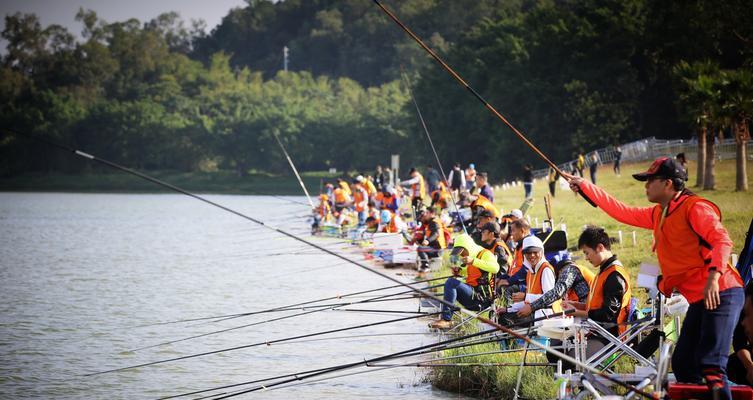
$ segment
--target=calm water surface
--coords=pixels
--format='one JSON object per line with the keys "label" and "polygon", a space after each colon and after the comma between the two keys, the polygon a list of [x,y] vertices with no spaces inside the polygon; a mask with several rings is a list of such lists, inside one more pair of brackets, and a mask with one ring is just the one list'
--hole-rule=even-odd
{"label": "calm water surface", "polygon": [[[257,347],[93,377],[82,377],[87,373],[307,333],[396,318],[404,315],[325,311],[134,352],[128,350],[281,316],[287,314],[266,314],[214,323],[188,323],[142,326],[162,321],[245,312],[389,285],[386,280],[223,211],[178,194],[142,194],[0,193],[0,398],[29,398],[146,399],[356,361],[434,342],[438,338],[429,334],[424,320],[414,320],[329,335],[330,339]],[[409,368],[396,368],[306,385],[249,394],[237,398],[304,399],[423,398],[458,398],[423,383],[424,372]],[[307,235],[307,207],[272,197],[208,195],[210,199],[284,229]],[[416,300],[402,300],[363,307],[397,310],[417,310]],[[343,245],[324,239],[315,239],[339,251],[347,251]],[[332,339],[345,335],[400,334]]]}

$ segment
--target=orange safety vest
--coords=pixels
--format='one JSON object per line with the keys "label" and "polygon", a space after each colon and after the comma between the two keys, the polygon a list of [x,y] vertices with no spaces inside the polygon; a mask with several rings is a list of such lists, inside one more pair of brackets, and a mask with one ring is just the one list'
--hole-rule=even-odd
{"label": "orange safety vest", "polygon": [[341,188],[335,188],[333,192],[336,204],[341,203],[339,204],[347,203],[349,199],[345,191]]}
{"label": "orange safety vest", "polygon": [[[597,309],[602,307],[604,299],[603,294],[603,287],[606,280],[612,272],[617,272],[624,280],[626,285],[624,293],[621,300],[621,307],[617,317],[616,324],[622,324],[618,326],[618,331],[621,335],[627,328],[625,324],[627,321],[631,296],[631,292],[628,274],[619,261],[614,261],[616,262],[598,273],[592,283],[591,288],[587,302],[587,311],[593,309]],[[602,322],[613,322],[611,321],[599,321]]]}
{"label": "orange safety vest", "polygon": [[[445,249],[447,246],[447,242],[445,239],[445,228],[443,224],[440,219],[435,217],[433,220],[437,225],[440,230],[437,240],[440,246],[440,249]],[[424,234],[424,239],[429,237],[433,234],[429,230],[429,225],[427,222],[423,230]]]}
{"label": "orange safety vest", "polygon": [[331,209],[329,203],[323,200],[320,204],[318,212],[321,217],[325,219],[328,219],[331,212]]}
{"label": "orange safety vest", "polygon": [[[472,265],[468,265],[466,271],[466,284],[473,287],[481,292],[482,296],[490,298],[494,292],[494,280],[492,274]],[[484,252],[490,252],[490,250],[482,249],[476,256],[476,258],[480,258]],[[481,283],[485,287],[478,287]],[[487,293],[487,288],[489,289]]]}
{"label": "orange safety vest", "polygon": [[365,182],[365,187],[370,198],[371,197],[376,196],[377,192],[375,185],[370,180],[366,179]]}
{"label": "orange safety vest", "polygon": [[497,247],[502,246],[502,247],[504,251],[507,256],[507,260],[508,269],[512,268],[513,257],[512,256],[512,252],[504,241],[496,241],[492,248],[488,250],[490,250],[493,254],[495,254]]}
{"label": "orange safety vest", "polygon": [[419,180],[418,183],[414,183],[411,187],[411,196],[414,198],[423,198],[426,192],[425,182],[423,177],[421,174],[417,172],[417,176]]}
{"label": "orange safety vest", "polygon": [[[717,215],[721,218],[721,213],[718,207],[713,203],[696,195],[684,195],[678,200],[680,204],[673,209],[662,219],[662,206],[658,205],[654,207],[652,216],[654,223],[653,231],[654,239],[654,246],[661,269],[663,278],[659,285],[659,289],[664,293],[670,293],[675,286],[691,302],[696,301],[691,294],[701,297],[708,277],[708,267],[711,260],[711,246],[702,239],[693,229],[689,221],[688,214],[692,206],[700,202],[704,202],[712,206]],[[726,268],[730,276],[724,276],[719,279],[720,291],[730,288],[743,286],[742,280],[736,268]]]}
{"label": "orange safety vest", "polygon": [[386,226],[385,231],[388,233],[398,233],[399,231],[397,224],[397,220],[396,222],[397,216],[394,214],[392,214],[389,224]]}
{"label": "orange safety vest", "polygon": [[355,211],[360,212],[364,211],[366,207],[363,203],[368,201],[368,194],[362,186],[358,186],[353,194],[354,200]]}
{"label": "orange safety vest", "polygon": [[[575,265],[587,283],[590,289],[592,284],[596,274],[589,269],[578,265]],[[566,299],[576,302],[579,302],[580,300],[574,289],[570,288],[567,292],[565,296]]]}
{"label": "orange safety vest", "polygon": [[348,195],[349,197],[352,193],[351,190],[349,186],[346,182],[342,181],[340,181],[338,185],[341,189],[345,191]]}
{"label": "orange safety vest", "polygon": [[491,211],[495,219],[500,217],[499,211],[489,199],[484,196],[479,194],[476,200],[471,204],[471,208],[481,207],[487,210]]}
{"label": "orange safety vest", "polygon": [[[544,261],[539,268],[535,273],[528,271],[526,277],[526,294],[537,294],[539,295],[544,294],[541,281],[542,276],[544,269],[550,269],[554,275],[554,268],[546,261]],[[557,300],[549,307],[555,312],[562,312],[561,300]]]}
{"label": "orange safety vest", "polygon": [[523,266],[523,262],[524,256],[523,258],[522,244],[514,251],[514,257],[513,262],[508,269],[508,273],[507,274],[511,277],[519,271]]}

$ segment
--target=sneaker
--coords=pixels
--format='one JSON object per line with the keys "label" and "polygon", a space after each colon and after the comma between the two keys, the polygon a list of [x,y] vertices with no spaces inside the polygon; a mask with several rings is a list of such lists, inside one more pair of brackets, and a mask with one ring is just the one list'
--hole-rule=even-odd
{"label": "sneaker", "polygon": [[435,329],[442,329],[440,330],[448,329],[452,327],[452,322],[447,320],[439,319],[429,324],[429,327]]}

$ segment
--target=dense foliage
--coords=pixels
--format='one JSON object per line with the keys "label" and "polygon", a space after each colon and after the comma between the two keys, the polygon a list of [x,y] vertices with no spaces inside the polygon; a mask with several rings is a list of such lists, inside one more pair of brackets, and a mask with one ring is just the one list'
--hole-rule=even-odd
{"label": "dense foliage", "polygon": [[[248,6],[231,10],[219,26],[207,35],[197,23],[189,27],[173,12],[144,23],[135,20],[107,23],[91,11],[79,11],[83,40],[78,40],[61,26],[42,27],[35,15],[8,15],[2,37],[9,42],[0,67],[0,126],[47,137],[136,168],[210,171],[216,169],[283,171],[286,167],[273,135],[280,135],[301,169],[366,169],[396,153],[416,162],[431,159],[400,73],[402,66],[413,81],[415,93],[445,163],[474,161],[496,178],[518,175],[521,163],[536,160],[503,125],[460,87],[369,1],[331,0],[248,1]],[[384,2],[449,62],[465,79],[556,161],[569,160],[574,152],[647,136],[690,137],[711,103],[718,112],[714,132],[732,129],[748,133],[749,116],[751,52],[753,48],[752,8],[743,0],[674,2],[640,0],[498,1],[405,0]],[[37,142],[5,134],[0,141],[0,174],[58,170],[76,173],[90,166]],[[698,88],[698,79],[712,79],[716,88],[735,88],[733,101],[720,94],[709,101]],[[290,48],[290,72],[282,72],[282,46]],[[720,73],[700,74],[709,63]]]}

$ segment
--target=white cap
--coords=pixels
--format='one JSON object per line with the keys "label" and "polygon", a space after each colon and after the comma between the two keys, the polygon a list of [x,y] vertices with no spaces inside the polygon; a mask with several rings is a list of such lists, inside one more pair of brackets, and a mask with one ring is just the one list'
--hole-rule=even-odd
{"label": "white cap", "polygon": [[521,210],[517,209],[512,209],[510,213],[510,214],[514,216],[518,219],[522,219],[523,218],[523,214]]}
{"label": "white cap", "polygon": [[544,247],[543,242],[538,237],[531,235],[532,236],[528,236],[523,239],[523,245],[522,247],[524,253],[527,249],[532,248],[536,248],[543,251]]}
{"label": "white cap", "polygon": [[358,175],[355,179],[359,183],[364,181],[364,177],[362,175]]}

